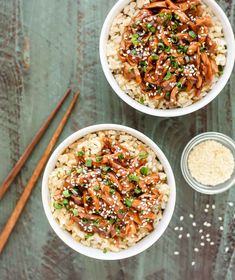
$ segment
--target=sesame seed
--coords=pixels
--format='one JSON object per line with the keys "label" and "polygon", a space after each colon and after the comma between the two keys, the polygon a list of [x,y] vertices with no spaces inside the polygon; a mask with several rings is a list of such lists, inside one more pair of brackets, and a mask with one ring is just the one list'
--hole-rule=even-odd
{"label": "sesame seed", "polygon": [[192,261],[191,264],[193,266],[195,266],[195,261]]}
{"label": "sesame seed", "polygon": [[183,221],[184,219],[184,217],[182,215],[180,218],[180,221]]}
{"label": "sesame seed", "polygon": [[194,215],[193,214],[189,214],[189,216],[192,220],[194,217]]}
{"label": "sesame seed", "polygon": [[175,250],[174,255],[179,255],[179,253],[180,252],[176,251]]}
{"label": "sesame seed", "polygon": [[190,238],[190,233],[187,233],[186,236],[188,238]]}
{"label": "sesame seed", "polygon": [[194,251],[197,252],[200,250],[198,248],[194,248]]}

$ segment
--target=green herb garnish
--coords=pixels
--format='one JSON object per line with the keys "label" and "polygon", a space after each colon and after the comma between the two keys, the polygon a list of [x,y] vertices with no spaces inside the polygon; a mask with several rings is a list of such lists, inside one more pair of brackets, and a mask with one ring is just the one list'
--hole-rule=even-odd
{"label": "green herb garnish", "polygon": [[100,186],[94,186],[94,190],[96,191],[100,190]]}
{"label": "green herb garnish", "polygon": [[102,169],[103,172],[107,173],[112,170],[111,169],[109,166],[103,166]]}
{"label": "green herb garnish", "polygon": [[63,196],[66,197],[66,198],[71,196],[70,191],[69,190],[65,190],[64,192],[63,190]]}
{"label": "green herb garnish", "polygon": [[133,198],[126,198],[124,202],[126,206],[131,207],[133,202]]}
{"label": "green herb garnish", "polygon": [[132,35],[131,43],[134,45],[137,45],[138,43],[138,41],[139,35],[136,33]]}
{"label": "green herb garnish", "polygon": [[163,80],[167,81],[168,80],[170,79],[172,75],[170,71],[168,71],[165,76]]}
{"label": "green herb garnish", "polygon": [[139,177],[133,174],[130,174],[128,177],[129,180],[132,181],[138,182],[139,181]]}
{"label": "green herb garnish", "polygon": [[139,188],[135,188],[134,192],[137,194],[139,194],[143,191]]}
{"label": "green herb garnish", "polygon": [[145,176],[147,176],[149,172],[149,169],[146,167],[142,167],[140,170],[141,174]]}
{"label": "green herb garnish", "polygon": [[102,161],[103,157],[101,156],[97,156],[96,159],[97,164],[98,163]]}
{"label": "green herb garnish", "polygon": [[114,195],[116,191],[114,189],[110,189],[110,195],[113,196]]}
{"label": "green herb garnish", "polygon": [[85,235],[85,240],[86,240],[93,236],[93,233],[89,233]]}
{"label": "green herb garnish", "polygon": [[69,203],[68,199],[64,199],[63,201],[63,205],[68,205]]}
{"label": "green herb garnish", "polygon": [[77,156],[82,157],[84,155],[84,151],[80,150],[82,151],[77,152]]}
{"label": "green herb garnish", "polygon": [[123,154],[118,154],[118,160],[120,161],[124,159],[124,158]]}
{"label": "green herb garnish", "polygon": [[64,206],[60,203],[54,202],[53,205],[54,208],[57,209],[62,209],[63,207]]}
{"label": "green herb garnish", "polygon": [[78,216],[78,211],[75,207],[72,211],[74,216]]}
{"label": "green herb garnish", "polygon": [[180,82],[179,81],[176,85],[178,89],[181,89],[182,87],[182,83]]}
{"label": "green herb garnish", "polygon": [[139,160],[142,160],[147,158],[148,157],[148,153],[140,153],[139,156]]}
{"label": "green herb garnish", "polygon": [[160,57],[156,54],[154,52],[151,56],[153,60],[158,60],[159,58]]}
{"label": "green herb garnish", "polygon": [[193,31],[189,31],[190,38],[191,36],[194,40],[197,36],[196,33]]}
{"label": "green herb garnish", "polygon": [[103,251],[103,253],[107,253],[107,248],[104,248]]}
{"label": "green herb garnish", "polygon": [[88,167],[92,167],[92,160],[91,159],[87,159],[85,162],[85,166]]}

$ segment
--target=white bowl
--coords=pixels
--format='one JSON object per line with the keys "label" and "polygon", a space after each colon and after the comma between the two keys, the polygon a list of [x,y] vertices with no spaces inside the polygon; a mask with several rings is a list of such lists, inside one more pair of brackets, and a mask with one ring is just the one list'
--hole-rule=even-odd
{"label": "white bowl", "polygon": [[229,21],[227,17],[223,11],[217,3],[213,0],[203,0],[204,3],[211,8],[214,13],[218,18],[221,22],[223,27],[225,38],[227,45],[227,62],[224,71],[223,75],[219,78],[218,82],[214,85],[211,91],[203,98],[199,101],[187,107],[183,108],[169,109],[165,110],[161,109],[154,109],[141,104],[136,101],[129,96],[120,88],[111,71],[108,64],[106,53],[106,48],[109,35],[109,31],[113,21],[116,17],[131,0],[119,0],[114,6],[109,13],[105,21],[101,32],[100,39],[100,44],[99,48],[100,52],[100,58],[103,70],[106,77],[110,85],[120,98],[132,107],[144,113],[151,115],[162,117],[173,117],[185,115],[196,111],[207,105],[209,103],[222,91],[229,79],[233,69],[235,57],[235,44],[233,31]]}
{"label": "white bowl", "polygon": [[[45,213],[51,226],[60,239],[66,243],[69,247],[82,254],[96,259],[109,260],[124,259],[135,255],[149,248],[153,243],[157,241],[167,228],[173,214],[176,196],[175,179],[170,165],[166,157],[157,145],[145,135],[131,128],[125,126],[110,124],[101,124],[87,127],[76,132],[64,140],[53,153],[48,162],[43,176],[42,185],[42,200]],[[53,217],[49,204],[50,204],[50,197],[48,187],[48,177],[54,168],[58,157],[68,146],[80,138],[86,135],[101,130],[112,130],[123,131],[132,135],[140,140],[150,147],[155,152],[163,166],[167,176],[170,189],[170,193],[169,200],[162,219],[155,230],[135,245],[134,246],[116,253],[112,252],[103,253],[101,250],[85,246],[73,239],[70,233],[62,229]]]}

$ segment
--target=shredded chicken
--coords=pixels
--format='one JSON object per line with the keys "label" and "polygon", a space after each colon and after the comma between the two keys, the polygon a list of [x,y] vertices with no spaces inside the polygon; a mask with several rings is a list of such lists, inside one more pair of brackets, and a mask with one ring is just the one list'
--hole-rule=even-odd
{"label": "shredded chicken", "polygon": [[199,97],[204,87],[210,87],[214,77],[219,71],[215,61],[215,57],[217,53],[217,45],[212,40],[208,34],[208,30],[212,25],[212,21],[210,17],[202,17],[202,12],[200,0],[185,1],[181,0],[167,0],[163,1],[152,1],[143,7],[125,30],[122,39],[121,46],[119,52],[119,58],[123,63],[123,75],[126,80],[135,80],[140,87],[143,93],[147,95],[152,99],[165,99],[175,104],[177,100],[177,96],[180,91],[190,92]]}
{"label": "shredded chicken", "polygon": [[156,218],[156,211],[155,207],[162,201],[162,194],[157,187],[158,184],[165,183],[165,179],[161,180],[159,175],[146,167],[148,154],[143,147],[140,148],[138,156],[132,157],[128,149],[117,143],[113,143],[112,139],[105,137],[103,140],[103,146],[100,154],[90,158],[86,158],[83,150],[79,151],[76,159],[77,165],[65,179],[63,189],[55,193],[54,200],[54,207],[57,208],[65,207],[71,214],[70,223],[77,223],[78,227],[87,234],[92,234],[96,233],[102,237],[107,238],[113,238],[117,242],[126,237],[136,235],[141,228],[146,229],[150,232],[154,229],[154,221]]}

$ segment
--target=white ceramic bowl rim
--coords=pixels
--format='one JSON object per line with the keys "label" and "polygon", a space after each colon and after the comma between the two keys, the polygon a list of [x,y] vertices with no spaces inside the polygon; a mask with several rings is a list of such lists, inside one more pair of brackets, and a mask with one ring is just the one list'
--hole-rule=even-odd
{"label": "white ceramic bowl rim", "polygon": [[202,0],[206,5],[210,6],[212,10],[221,22],[224,32],[225,38],[227,45],[227,62],[222,75],[209,93],[199,101],[187,107],[183,108],[169,109],[165,110],[159,109],[154,109],[146,106],[139,103],[135,100],[122,91],[109,68],[106,53],[106,49],[109,33],[110,28],[112,23],[114,19],[118,14],[131,0],[119,0],[113,7],[106,18],[101,32],[100,39],[100,45],[99,47],[101,64],[105,75],[110,85],[120,98],[124,101],[129,105],[137,110],[150,115],[162,117],[175,117],[185,115],[196,111],[207,105],[209,103],[221,92],[227,83],[231,75],[233,68],[235,57],[235,44],[233,31],[230,23],[227,17],[224,12],[218,4],[213,0]]}
{"label": "white ceramic bowl rim", "polygon": [[[70,247],[76,251],[92,258],[107,260],[114,260],[127,258],[138,254],[148,248],[159,239],[166,229],[172,217],[174,210],[176,196],[175,179],[170,165],[166,157],[157,145],[150,139],[139,131],[122,125],[106,124],[101,124],[84,128],[74,133],[63,141],[55,150],[49,160],[45,169],[42,182],[42,200],[45,213],[51,226],[60,239]],[[132,135],[150,147],[156,153],[165,170],[168,180],[168,184],[171,190],[169,200],[166,208],[163,214],[163,218],[157,226],[155,230],[135,245],[134,246],[116,253],[110,252],[104,253],[98,249],[87,247],[76,241],[72,238],[71,234],[62,229],[53,217],[49,204],[48,176],[54,168],[58,155],[62,153],[66,147],[67,147],[75,141],[84,136],[90,133],[96,132],[103,130],[112,130],[123,131]]]}

